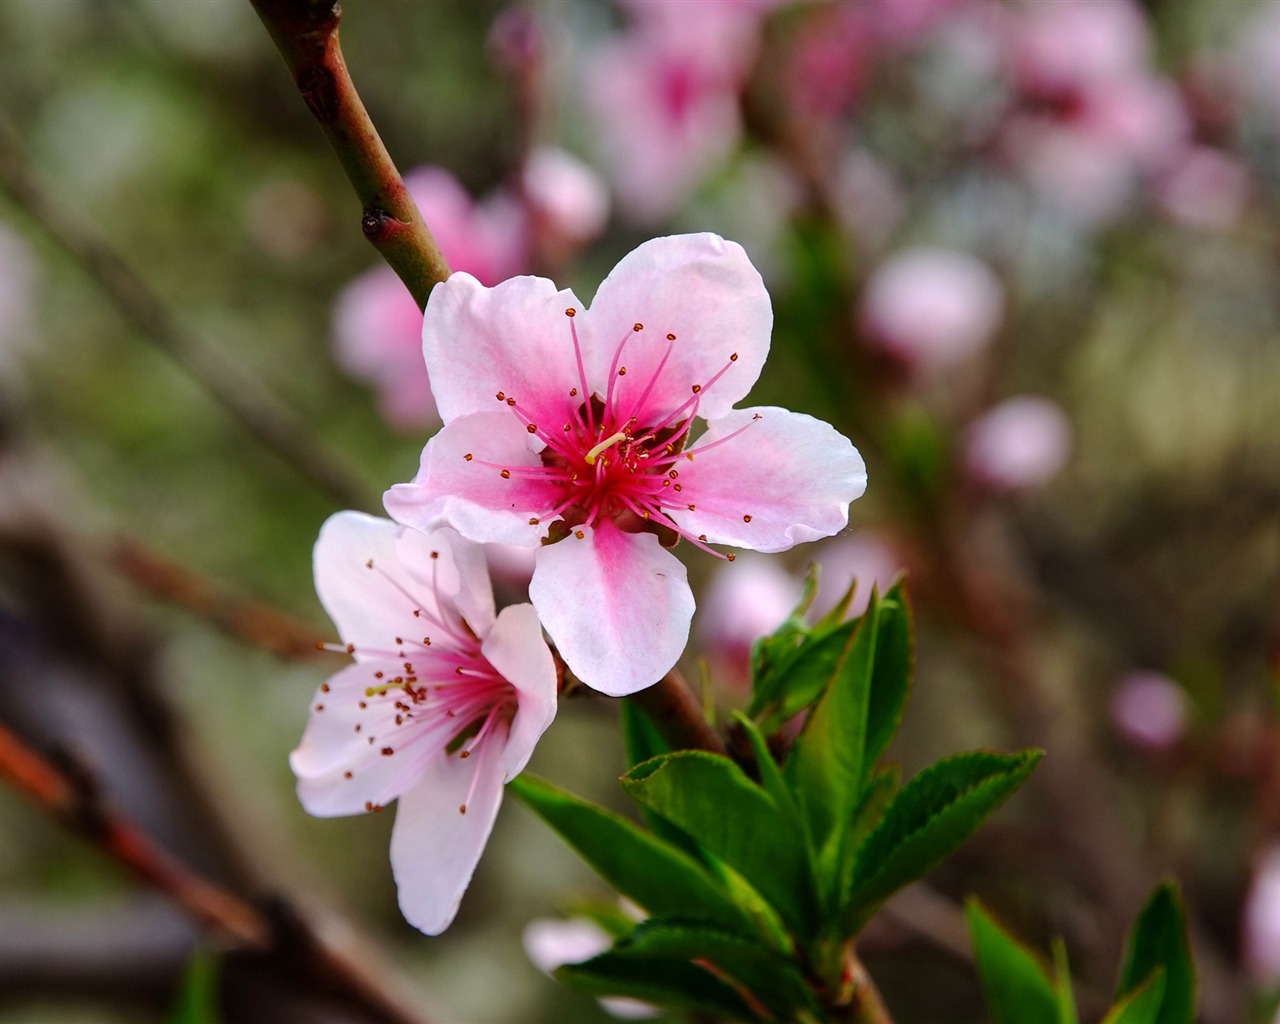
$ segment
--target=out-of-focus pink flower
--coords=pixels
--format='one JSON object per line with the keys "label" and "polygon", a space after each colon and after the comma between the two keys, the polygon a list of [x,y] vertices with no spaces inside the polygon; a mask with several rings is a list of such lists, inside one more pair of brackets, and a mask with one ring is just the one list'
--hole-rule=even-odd
{"label": "out-of-focus pink flower", "polygon": [[492,828],[506,783],[521,771],[556,712],[557,671],[531,605],[511,605],[497,615],[482,552],[447,528],[427,534],[356,512],[342,512],[331,517],[321,530],[314,556],[317,592],[355,663],[331,676],[317,691],[302,741],[289,757],[301,803],[313,815],[328,817],[375,811],[397,799],[399,804],[391,842],[391,860],[402,912],[411,924],[429,934],[439,934],[451,923]]}
{"label": "out-of-focus pink flower", "polygon": [[1095,228],[1119,219],[1136,190],[1137,178],[1132,162],[1117,147],[1082,134],[1073,128],[1039,118],[1018,118],[1011,120],[1006,126],[1002,143],[1012,160],[1019,165],[1036,192],[1073,222],[1085,228]]}
{"label": "out-of-focus pink flower", "polygon": [[390,425],[403,430],[417,429],[438,419],[421,351],[422,313],[402,282],[390,268],[380,265],[356,277],[340,293],[335,304],[333,318],[334,352],[336,361],[350,376],[375,386],[380,414]]}
{"label": "out-of-focus pink flower", "polygon": [[[590,309],[546,279],[519,276],[488,290],[467,274],[455,274],[432,292],[424,327],[424,350],[445,427],[426,445],[416,480],[389,489],[383,501],[394,518],[423,529],[443,520],[473,541],[521,544],[537,551],[530,597],[569,668],[587,685],[617,697],[651,685],[676,663],[687,639],[694,604],[684,565],[662,545],[682,536],[703,549],[716,543],[775,553],[838,532],[847,524],[849,503],[866,489],[865,463],[850,442],[825,422],[775,407],[733,408],[755,384],[769,350],[773,314],[768,293],[741,247],[711,234],[651,239],[625,257],[600,285]],[[705,432],[689,445],[689,433],[698,417],[709,420]]]}
{"label": "out-of-focus pink flower", "polygon": [[525,270],[528,251],[528,226],[518,198],[507,189],[499,189],[482,201],[475,201],[451,173],[441,167],[425,166],[410,171],[404,178],[406,187],[419,207],[438,245],[453,270],[466,272],[486,284],[494,284]]}
{"label": "out-of-focus pink flower", "polygon": [[702,650],[743,681],[747,678],[750,664],[750,650],[756,640],[773,632],[786,620],[801,597],[801,583],[774,558],[745,552],[735,563],[719,567],[702,598],[698,632]]}
{"label": "out-of-focus pink flower", "polygon": [[1051,3],[1030,4],[1022,8],[1012,36],[1014,70],[1020,87],[1033,95],[1053,99],[1102,86],[1149,68],[1151,43],[1149,29],[1141,9],[1130,0],[1108,0],[1104,4],[1083,0],[1055,0]]}
{"label": "out-of-focus pink flower", "polygon": [[1251,975],[1262,984],[1271,985],[1280,984],[1280,847],[1272,846],[1258,857],[1251,885],[1245,901],[1243,916],[1243,950],[1245,963]]}
{"label": "out-of-focus pink flower", "polygon": [[928,40],[944,22],[970,5],[970,0],[869,0],[867,5],[869,18],[881,40],[891,45],[903,48],[916,46]]}
{"label": "out-of-focus pink flower", "polygon": [[1224,230],[1239,222],[1248,199],[1249,187],[1249,172],[1242,161],[1221,150],[1205,146],[1191,148],[1169,172],[1159,186],[1158,195],[1163,208],[1174,220],[1192,227],[1213,230]]}
{"label": "out-of-focus pink flower", "polygon": [[862,94],[875,53],[875,32],[867,7],[839,4],[816,7],[800,29],[789,53],[783,75],[783,84],[789,109],[800,118],[832,119],[855,107]]}
{"label": "out-of-focus pink flower", "polygon": [[1111,713],[1113,722],[1121,737],[1135,747],[1152,752],[1166,751],[1176,745],[1185,735],[1189,719],[1186,694],[1178,684],[1164,674],[1148,671],[1129,673],[1118,681],[1111,697]]}
{"label": "out-of-focus pink flower", "polygon": [[809,617],[816,620],[832,609],[847,591],[851,582],[856,579],[857,585],[849,614],[856,617],[867,609],[873,585],[883,594],[903,570],[902,560],[888,543],[873,532],[861,531],[824,541],[819,547],[816,558],[820,566],[819,586]]}
{"label": "out-of-focus pink flower", "polygon": [[[584,962],[610,949],[614,941],[600,926],[585,918],[556,919],[545,918],[532,921],[523,930],[522,941],[526,954],[534,965],[544,973],[550,974],[559,966]],[[623,997],[600,998],[600,1005],[612,1015],[621,1019],[641,1020],[659,1016],[661,1011],[647,1003]]]}
{"label": "out-of-focus pink flower", "polygon": [[1009,119],[1002,146],[1013,162],[1025,168],[1036,188],[1062,211],[1090,228],[1120,217],[1137,184],[1169,166],[1189,142],[1190,120],[1174,84],[1156,75],[1151,63],[1149,30],[1141,8],[1127,0],[1098,4],[1082,0],[1059,0],[1055,3],[1030,5],[1009,22],[1013,76],[1024,103]]}
{"label": "out-of-focus pink flower", "polygon": [[28,346],[30,333],[33,328],[33,296],[37,283],[37,265],[29,248],[23,239],[0,223],[0,378],[16,372],[20,355]]}
{"label": "out-of-focus pink flower", "polygon": [[604,231],[609,215],[609,199],[606,187],[594,170],[573,155],[557,147],[543,146],[535,149],[528,158],[521,181],[524,197],[534,222],[533,233],[541,243],[559,252],[571,252],[595,240]]}
{"label": "out-of-focus pink flower", "polygon": [[599,44],[587,58],[585,96],[597,120],[603,153],[625,212],[638,223],[652,223],[670,214],[690,195],[705,176],[732,153],[741,135],[739,95],[758,49],[760,22],[770,4],[714,0],[642,0],[625,5],[634,18],[628,32]]}
{"label": "out-of-focus pink flower", "polygon": [[937,248],[917,248],[900,253],[878,268],[867,283],[862,302],[861,319],[868,342],[914,368],[932,372],[964,362],[991,341],[1000,324],[1004,302],[1003,290],[997,277],[984,263],[965,253]]}
{"label": "out-of-focus pink flower", "polygon": [[989,489],[1010,492],[1035,488],[1045,483],[1060,471],[1069,457],[1072,445],[1072,429],[1066,414],[1052,401],[1038,396],[1019,396],[999,403],[970,424],[965,435],[964,463],[972,479]]}
{"label": "out-of-focus pink flower", "polygon": [[[372,385],[377,391],[380,412],[390,425],[406,430],[416,429],[436,421],[436,409],[422,355],[421,340],[422,314],[411,295],[390,268],[382,264],[353,279],[336,299],[333,324],[335,360],[347,373]],[[528,227],[516,197],[501,191],[482,203],[475,203],[448,170],[425,166],[407,174],[404,181],[452,269],[466,271],[485,283],[494,283],[525,270],[528,246]]]}

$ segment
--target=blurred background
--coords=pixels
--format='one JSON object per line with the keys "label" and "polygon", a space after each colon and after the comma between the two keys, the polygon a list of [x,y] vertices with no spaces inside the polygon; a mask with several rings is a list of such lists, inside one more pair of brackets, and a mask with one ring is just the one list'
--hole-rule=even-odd
{"label": "blurred background", "polygon": [[[1207,1024],[1272,1020],[1280,986],[1280,365],[1280,6],[1267,0],[923,0],[370,3],[350,0],[341,39],[357,88],[453,266],[488,282],[540,272],[588,297],[618,258],[652,235],[710,229],[742,243],[770,286],[776,318],[772,356],[752,399],[829,419],[863,451],[872,481],[840,538],[729,565],[683,547],[699,602],[685,673],[720,710],[742,704],[750,642],[787,617],[809,561],[822,564],[819,614],[856,575],[863,589],[906,571],[919,625],[916,688],[894,756],[907,773],[955,749],[1041,745],[1050,753],[1030,787],[933,879],[888,908],[866,939],[867,960],[899,1022],[986,1020],[956,907],[975,892],[1040,949],[1063,934],[1089,1010],[1111,987],[1123,930],[1153,883],[1173,874],[1191,903]],[[521,808],[507,805],[456,923],[444,938],[425,939],[399,918],[386,852],[391,815],[315,821],[297,805],[287,764],[314,689],[343,659],[310,651],[312,635],[334,638],[311,589],[310,550],[323,519],[342,506],[378,510],[380,491],[411,476],[437,422],[419,352],[420,313],[360,235],[360,208],[250,5],[229,0],[5,0],[0,18],[0,721],[211,880],[360,940],[360,960],[434,1022],[603,1021],[607,1012],[540,975],[521,944],[525,925],[608,897],[598,881]],[[0,1022],[366,1020],[360,1010],[295,983],[278,963],[225,947],[9,788],[0,801]],[[615,778],[623,766],[614,701],[567,699],[531,768],[580,794],[623,809]],[[499,550],[493,563],[505,600],[518,599],[529,566]]]}

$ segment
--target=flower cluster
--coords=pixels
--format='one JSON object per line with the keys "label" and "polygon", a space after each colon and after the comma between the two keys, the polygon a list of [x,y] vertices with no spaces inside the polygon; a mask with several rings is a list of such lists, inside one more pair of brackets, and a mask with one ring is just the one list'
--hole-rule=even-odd
{"label": "flower cluster", "polygon": [[[326,523],[314,552],[317,590],[355,663],[321,685],[301,744],[291,758],[302,804],[315,815],[359,814],[400,800],[390,856],[407,920],[433,935],[450,924],[492,826],[505,782],[520,771],[555,712],[558,673],[541,630],[550,636],[564,664],[583,684],[618,697],[654,684],[677,663],[688,637],[694,602],[684,566],[669,550],[681,539],[729,561],[713,544],[775,553],[841,531],[867,482],[863,460],[850,442],[827,423],[773,406],[736,407],[756,382],[771,345],[772,311],[765,285],[740,246],[709,233],[656,239],[639,246],[606,277],[589,307],[545,278],[514,277],[489,287],[473,274],[458,272],[434,288],[423,319],[423,349],[435,405],[444,426],[424,447],[418,477],[388,490],[385,505],[395,522],[343,512]],[[496,611],[484,555],[484,544],[514,545],[535,556],[528,603]]]}

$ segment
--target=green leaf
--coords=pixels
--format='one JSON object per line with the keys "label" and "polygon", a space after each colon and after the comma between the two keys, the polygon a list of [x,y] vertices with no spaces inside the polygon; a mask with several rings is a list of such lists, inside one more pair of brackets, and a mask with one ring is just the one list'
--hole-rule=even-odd
{"label": "green leaf", "polygon": [[[621,716],[626,764],[628,769],[657,756],[671,752],[671,747],[661,735],[643,710],[630,699],[625,699],[621,701],[622,709]],[[698,853],[695,846],[690,843],[687,836],[658,816],[642,808],[641,815],[647,827],[659,837],[682,849],[697,859]]]}
{"label": "green leaf", "polygon": [[812,632],[806,635],[790,654],[779,663],[763,691],[770,693],[770,699],[758,703],[754,699],[748,711],[758,721],[763,732],[769,734],[817,700],[829,685],[838,664],[859,627],[861,619],[842,624],[823,634]]}
{"label": "green leaf", "polygon": [[753,717],[759,715],[763,709],[779,699],[782,684],[785,680],[785,666],[794,658],[801,643],[812,631],[804,616],[816,596],[819,568],[816,564],[811,563],[806,574],[802,596],[790,615],[771,635],[759,639],[753,644],[751,660],[752,694],[747,713]]}
{"label": "green leaf", "polygon": [[1141,911],[1130,933],[1117,990],[1117,997],[1123,997],[1136,990],[1158,967],[1164,970],[1164,992],[1155,1024],[1192,1024],[1195,1015],[1196,993],[1196,973],[1190,948],[1186,915],[1177,887],[1167,881],[1156,888]]}
{"label": "green leaf", "polygon": [[1057,1024],[1079,1024],[1078,1012],[1076,1006],[1072,981],[1065,943],[1061,938],[1055,938],[1053,945],[1053,957],[1058,1006]]}
{"label": "green leaf", "polygon": [[1059,996],[1045,966],[1040,959],[1009,932],[997,923],[975,898],[967,902],[966,914],[974,946],[978,970],[994,1024],[1028,1024],[1061,1020]]}
{"label": "green leaf", "polygon": [[756,926],[715,878],[687,853],[605,809],[582,800],[526,773],[509,782],[507,789],[549,825],[613,887],[653,915],[701,919],[713,922],[738,933],[752,934]]}
{"label": "green leaf", "polygon": [[903,583],[899,579],[880,601],[877,619],[874,666],[868,702],[864,759],[864,772],[870,772],[897,733],[909,694],[914,673],[914,628],[912,612]]}
{"label": "green leaf", "polygon": [[800,1009],[816,1015],[821,1012],[810,987],[795,961],[736,936],[703,926],[677,921],[649,920],[640,925],[613,950],[621,956],[650,958],[659,957],[704,961],[711,964],[741,991],[745,991],[780,1018],[791,1020]]}
{"label": "green leaf", "polygon": [[621,722],[623,731],[626,766],[630,768],[651,758],[671,751],[671,747],[663,738],[648,716],[630,699],[621,701]]}
{"label": "green leaf", "polygon": [[218,987],[218,959],[214,954],[202,950],[196,952],[190,959],[179,985],[179,989],[167,1020],[167,1024],[216,1024],[220,1021]]}
{"label": "green leaf", "polygon": [[793,928],[803,931],[810,929],[816,911],[814,887],[804,840],[771,796],[727,757],[700,751],[683,751],[652,759],[633,769],[621,778],[624,790],[643,807],[680,828],[705,849],[741,874]]}
{"label": "green leaf", "polygon": [[922,877],[963,842],[1023,783],[1043,755],[1041,751],[1025,751],[1011,755],[979,752],[957,755],[936,763],[909,781],[894,797],[881,820],[858,850],[852,877],[852,890],[842,912],[849,935],[858,931],[881,902],[898,889]]}
{"label": "green leaf", "polygon": [[762,786],[773,799],[780,811],[787,817],[790,827],[799,832],[799,809],[793,794],[783,778],[782,772],[769,749],[766,739],[754,722],[741,712],[734,710],[733,715],[738,724],[746,734],[751,744]]}
{"label": "green leaf", "polygon": [[1166,988],[1164,970],[1158,967],[1144,983],[1115,1004],[1104,1019],[1102,1024],[1158,1024]]}
{"label": "green leaf", "polygon": [[797,798],[811,840],[818,853],[819,871],[829,877],[840,861],[840,849],[859,802],[864,774],[864,749],[869,695],[877,635],[878,602],[874,593],[868,609],[853,631],[838,630],[814,646],[832,655],[822,659],[825,691],[811,712],[785,766],[784,775]]}
{"label": "green leaf", "polygon": [[635,958],[613,952],[607,952],[581,964],[561,966],[552,973],[558,980],[595,996],[624,996],[634,998],[669,1009],[710,1015],[714,1018],[754,1023],[761,1020],[734,988],[705,969],[682,959],[653,957]]}

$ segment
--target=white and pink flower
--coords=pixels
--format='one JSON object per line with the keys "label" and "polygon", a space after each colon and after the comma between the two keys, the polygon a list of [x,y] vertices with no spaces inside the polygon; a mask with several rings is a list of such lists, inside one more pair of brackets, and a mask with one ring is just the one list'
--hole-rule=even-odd
{"label": "white and pink flower", "polygon": [[[768,353],[773,315],[766,288],[741,247],[712,234],[652,239],[624,258],[602,283],[590,308],[546,279],[522,276],[488,289],[468,274],[456,274],[433,290],[424,322],[424,352],[444,427],[425,447],[416,480],[389,489],[384,502],[394,519],[424,529],[443,521],[471,540],[514,544],[537,549],[530,598],[565,662],[583,682],[609,695],[629,694],[656,682],[677,661],[686,643],[694,604],[685,568],[666,548],[683,536],[701,549],[717,543],[775,553],[838,532],[848,523],[848,505],[866,489],[865,465],[852,443],[823,421],[775,407],[734,408],[755,383]],[[709,421],[703,434],[693,433],[698,418]]]}
{"label": "white and pink flower", "polygon": [[360,513],[342,511],[323,525],[314,553],[317,592],[354,662],[319,686],[302,740],[290,757],[300,801],[309,813],[323,817],[378,811],[395,799],[400,801],[391,842],[391,860],[402,912],[411,924],[429,934],[439,934],[451,923],[495,821],[505,782],[520,773],[556,711],[557,671],[531,605],[513,605],[496,614],[482,549],[447,529],[424,533]]}

